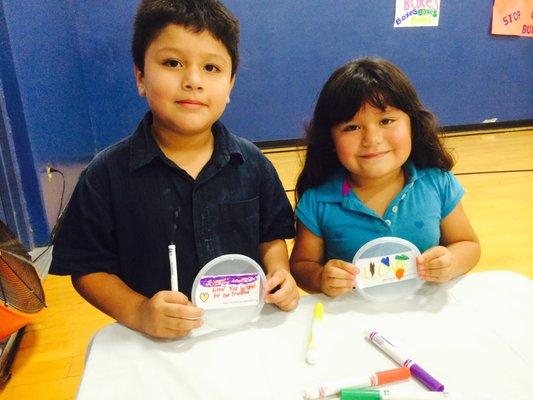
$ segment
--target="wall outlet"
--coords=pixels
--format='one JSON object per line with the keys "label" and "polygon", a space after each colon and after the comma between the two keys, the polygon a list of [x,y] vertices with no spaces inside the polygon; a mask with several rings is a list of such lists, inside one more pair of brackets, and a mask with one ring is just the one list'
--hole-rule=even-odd
{"label": "wall outlet", "polygon": [[46,165],[46,173],[48,177],[49,181],[53,180],[52,179],[52,167],[50,165]]}

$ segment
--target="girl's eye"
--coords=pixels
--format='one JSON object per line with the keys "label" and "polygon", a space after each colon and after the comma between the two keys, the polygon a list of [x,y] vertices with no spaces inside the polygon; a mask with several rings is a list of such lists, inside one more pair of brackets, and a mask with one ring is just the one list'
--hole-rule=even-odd
{"label": "girl's eye", "polygon": [[178,60],[171,59],[165,61],[164,64],[165,65],[169,67],[174,68],[182,67],[184,65]]}
{"label": "girl's eye", "polygon": [[359,126],[354,124],[347,124],[340,130],[343,132],[347,132],[359,130]]}
{"label": "girl's eye", "polygon": [[208,64],[204,67],[207,72],[218,72],[221,70],[218,67],[212,64]]}
{"label": "girl's eye", "polygon": [[381,121],[382,125],[389,125],[394,122],[394,120],[389,118],[385,118],[387,119],[384,119]]}

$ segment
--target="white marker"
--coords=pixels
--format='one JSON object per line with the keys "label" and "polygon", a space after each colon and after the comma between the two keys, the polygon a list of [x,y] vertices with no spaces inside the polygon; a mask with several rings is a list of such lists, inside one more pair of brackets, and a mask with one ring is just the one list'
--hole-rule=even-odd
{"label": "white marker", "polygon": [[309,336],[309,340],[306,357],[307,364],[316,364],[319,360],[319,345],[321,333],[321,327],[324,311],[324,305],[320,302],[316,302],[314,309],[311,331]]}
{"label": "white marker", "polygon": [[342,389],[341,392],[341,400],[467,400],[464,396],[456,393],[452,395],[450,392],[433,392],[427,391],[423,392],[405,391],[387,389],[375,390]]}
{"label": "white marker", "polygon": [[172,243],[168,246],[169,258],[170,267],[171,289],[173,291],[179,291],[178,280],[177,268],[176,249],[175,245]]}

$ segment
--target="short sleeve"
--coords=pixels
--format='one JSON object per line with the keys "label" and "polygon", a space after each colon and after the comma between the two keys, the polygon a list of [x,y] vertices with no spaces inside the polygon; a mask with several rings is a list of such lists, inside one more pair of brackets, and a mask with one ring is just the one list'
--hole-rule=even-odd
{"label": "short sleeve", "polygon": [[116,250],[116,240],[114,234],[114,222],[109,199],[110,195],[103,168],[96,168],[90,164],[82,173],[63,216],[54,240],[53,256],[50,273],[58,275],[81,275],[96,272],[118,273],[118,258]]}
{"label": "short sleeve", "polygon": [[450,172],[442,172],[441,174],[440,193],[442,202],[441,203],[441,215],[443,219],[454,210],[461,200],[465,192],[464,188],[461,185],[455,176]]}
{"label": "short sleeve", "polygon": [[320,228],[318,217],[318,203],[316,199],[316,189],[307,189],[303,194],[297,204],[295,214],[298,220],[305,225],[305,227],[318,237],[323,237],[323,234]]}
{"label": "short sleeve", "polygon": [[271,162],[259,151],[259,158],[261,178],[260,189],[260,242],[267,242],[278,239],[289,239],[295,237],[294,218],[292,207],[288,199],[277,172]]}

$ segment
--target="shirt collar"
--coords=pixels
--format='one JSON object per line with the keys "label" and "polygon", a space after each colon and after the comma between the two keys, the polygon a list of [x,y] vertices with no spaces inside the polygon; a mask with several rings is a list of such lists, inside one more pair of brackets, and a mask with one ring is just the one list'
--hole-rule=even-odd
{"label": "shirt collar", "polygon": [[[344,168],[340,168],[331,175],[326,182],[316,188],[317,200],[321,202],[335,202],[342,203],[344,195],[346,195],[346,189],[344,184],[346,176],[346,171]],[[408,160],[404,165],[404,169],[408,177],[405,185],[412,184],[426,174],[425,171],[417,169],[412,161]]]}
{"label": "shirt collar", "polygon": [[342,202],[343,198],[343,185],[346,175],[346,170],[343,168],[339,168],[328,178],[326,182],[317,187],[316,192],[317,200],[321,202]]}
{"label": "shirt collar", "polygon": [[423,177],[426,173],[424,169],[418,169],[415,165],[411,160],[408,160],[404,165],[404,171],[405,171],[408,178],[406,184],[414,183],[417,180]]}
{"label": "shirt collar", "polygon": [[[151,132],[153,117],[151,111],[148,111],[132,136],[130,148],[130,173],[147,165],[155,158],[165,159],[165,156],[155,141]],[[215,146],[212,159],[226,163],[233,159],[242,163],[245,159],[242,151],[235,137],[231,135],[221,122],[217,121],[212,127],[212,131],[215,139]]]}
{"label": "shirt collar", "polygon": [[216,157],[220,160],[227,162],[231,160],[241,163],[245,161],[245,155],[236,137],[230,133],[224,125],[219,120],[213,124],[212,129],[215,139],[215,148],[214,152]]}

